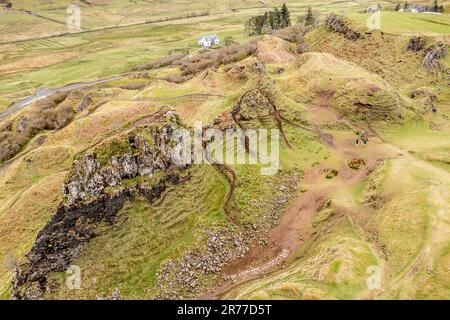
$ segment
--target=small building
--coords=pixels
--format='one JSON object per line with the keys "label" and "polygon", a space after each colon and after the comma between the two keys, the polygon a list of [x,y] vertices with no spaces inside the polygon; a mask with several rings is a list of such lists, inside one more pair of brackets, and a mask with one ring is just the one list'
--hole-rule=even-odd
{"label": "small building", "polygon": [[204,36],[199,39],[198,44],[203,47],[210,47],[214,45],[218,45],[220,44],[220,40],[218,36],[216,35],[211,35],[207,36]]}
{"label": "small building", "polygon": [[413,13],[417,13],[426,12],[427,10],[427,8],[426,7],[419,5],[416,4],[412,5],[412,6],[410,10]]}
{"label": "small building", "polygon": [[373,5],[369,6],[366,10],[366,13],[374,13],[380,11],[381,11],[381,5],[379,4],[375,5]]}

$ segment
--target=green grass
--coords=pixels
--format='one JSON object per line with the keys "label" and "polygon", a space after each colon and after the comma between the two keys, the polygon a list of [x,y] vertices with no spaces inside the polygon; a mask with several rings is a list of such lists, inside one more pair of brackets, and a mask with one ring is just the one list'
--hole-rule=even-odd
{"label": "green grass", "polygon": [[[367,266],[379,264],[381,254],[375,247],[382,244],[389,259],[387,263],[394,278],[386,298],[427,297],[427,289],[432,297],[446,298],[448,285],[446,267],[449,261],[448,224],[440,212],[448,207],[448,167],[444,162],[450,149],[448,131],[436,131],[429,128],[430,121],[449,122],[443,118],[426,115],[422,121],[406,121],[401,125],[373,124],[390,146],[386,156],[392,159],[360,183],[333,192],[332,203],[337,205],[321,211],[311,220],[318,235],[296,250],[284,269],[237,287],[228,297],[288,299],[332,298],[343,299],[366,297]],[[12,254],[20,258],[29,250],[37,233],[53,214],[61,198],[61,186],[74,154],[122,129],[124,122],[152,112],[165,102],[150,104],[120,100],[142,97],[164,98],[201,92],[223,94],[225,98],[189,102],[187,98],[169,100],[188,124],[201,118],[205,123],[230,110],[243,91],[255,86],[256,76],[246,83],[229,81],[220,69],[204,81],[198,77],[179,85],[151,81],[147,88],[136,93],[115,89],[119,86],[146,81],[127,78],[96,89],[111,101],[86,117],[82,115],[66,128],[49,134],[48,143],[3,169],[0,179],[0,258]],[[98,295],[108,295],[117,287],[125,298],[152,298],[158,294],[155,277],[162,264],[169,259],[178,259],[187,252],[204,244],[204,231],[214,228],[233,229],[222,205],[230,185],[212,166],[194,166],[190,171],[191,179],[164,192],[161,199],[152,204],[140,198],[122,208],[115,225],[103,225],[97,230],[98,236],[91,241],[73,263],[82,269],[82,290],[70,291],[63,285],[46,298],[94,298]],[[56,53],[72,52],[77,54],[70,59],[24,72],[0,75],[0,110],[35,88],[108,77],[127,72],[134,66],[165,56],[174,48],[197,49],[196,38],[202,34],[215,32],[222,38],[232,36],[240,42],[248,38],[243,29],[243,21],[265,9],[250,9],[229,13],[230,2],[217,3],[209,1],[195,4],[192,10],[203,8],[225,11],[223,15],[145,25],[58,37],[51,41],[37,40],[2,47],[2,64],[14,63]],[[349,78],[361,84],[374,83],[391,92],[400,92],[404,98],[415,88],[433,80],[431,75],[419,69],[420,57],[403,51],[407,38],[387,35],[384,43],[367,40],[351,42],[338,35],[319,29],[307,36],[314,40],[325,34],[324,40],[311,48],[335,54],[335,59],[316,59],[308,67],[309,73],[299,74],[300,67],[296,62],[286,66],[286,72],[269,77],[277,82],[274,102],[291,118],[309,119],[316,92],[303,85],[315,82],[319,89],[344,86]],[[282,190],[296,174],[299,179],[294,187],[302,186],[301,173],[318,165],[337,169],[346,159],[334,149],[319,141],[315,134],[285,123],[284,128],[292,149],[281,143],[281,171],[275,176],[261,176],[260,165],[231,166],[237,174],[236,187],[230,206],[244,224],[260,224],[268,231],[289,204],[277,205],[285,195],[289,201],[298,193],[296,189]],[[448,17],[383,12],[383,27],[387,33],[414,33],[419,31],[439,35],[448,33]],[[85,17],[89,19],[103,9],[102,15],[88,22],[89,27],[169,15],[159,6],[151,15],[131,10],[118,17],[112,17],[124,8],[125,2],[119,1],[107,7],[86,7]],[[363,25],[367,16],[359,13],[370,1],[330,3],[323,1],[290,1],[294,18],[312,4],[315,10],[344,12]],[[428,267],[434,272],[431,277],[421,268],[416,278],[410,272],[428,246],[432,249]],[[9,298],[11,271],[0,265],[0,298]],[[102,163],[126,150],[122,144],[113,144],[97,155]],[[372,191],[384,199],[379,209],[369,208],[364,201]],[[53,7],[53,2],[37,9],[56,18],[63,18],[63,11]],[[320,128],[325,132],[333,134],[336,139],[350,140],[352,133]],[[249,123],[253,127],[273,128],[273,121]],[[437,98],[444,114],[448,92]],[[257,1],[235,1],[233,6],[253,6]],[[125,187],[150,180],[132,179],[124,182]],[[66,275],[59,273],[52,276],[55,282],[62,284]],[[11,25],[19,26],[22,17],[10,16]],[[325,181],[320,176],[313,184],[333,184],[337,180]],[[37,1],[19,4],[35,7]],[[209,285],[210,278],[204,277],[200,281]],[[418,108],[418,103],[408,98],[408,102]],[[375,192],[369,188],[372,182],[377,186]],[[365,238],[372,229],[376,236]],[[138,1],[138,5],[146,6],[145,1]],[[374,94],[375,103],[381,99]]]}
{"label": "green grass", "polygon": [[155,204],[149,204],[145,199],[138,199],[132,203],[127,203],[119,214],[117,223],[113,226],[105,225],[98,231],[99,235],[88,244],[81,255],[73,263],[82,269],[82,290],[67,290],[64,285],[54,294],[47,297],[52,298],[94,298],[98,295],[106,295],[111,293],[115,288],[119,288],[123,296],[128,299],[143,298],[152,298],[158,291],[155,286],[156,280],[156,274],[162,262],[169,258],[175,259],[194,247],[200,247],[204,239],[204,231],[211,227],[225,227],[229,223],[222,210],[223,201],[228,188],[222,176],[210,166],[201,166],[190,169],[191,176],[190,180],[178,186],[170,187]]}
{"label": "green grass", "polygon": [[[197,49],[197,38],[201,35],[208,32],[221,23],[220,19],[199,25],[176,25],[161,26],[145,25],[116,30],[115,32],[103,31],[74,36],[69,35],[51,40],[59,46],[51,47],[44,47],[39,44],[43,41],[33,41],[22,44],[23,48],[13,55],[7,53],[3,63],[14,62],[24,59],[33,59],[46,54],[70,52],[75,52],[76,56],[68,60],[24,73],[4,75],[0,75],[0,108],[5,110],[12,100],[18,99],[13,97],[25,91],[32,91],[40,87],[56,87],[70,83],[95,80],[109,77],[130,71],[132,67],[168,55],[170,50],[177,48],[186,48]],[[241,26],[232,26],[229,31],[217,32],[221,37],[232,36],[237,40],[243,40],[246,36]],[[12,47],[11,53],[15,51]]]}
{"label": "green grass", "polygon": [[[426,34],[450,35],[450,17],[448,14],[442,15],[429,14],[421,13],[422,14],[414,13],[400,12],[382,11],[381,16],[381,30],[386,33],[405,34],[419,33]],[[348,17],[365,26],[367,20],[370,15],[368,14],[356,13],[348,14]]]}
{"label": "green grass", "polygon": [[[302,258],[292,261],[288,267],[273,273],[261,279],[249,281],[244,286],[239,286],[227,294],[224,298],[251,299],[259,298],[274,299],[309,299],[313,298],[309,293],[316,292],[316,298],[325,299],[329,298],[346,299],[353,299],[366,290],[365,280],[367,266],[376,265],[377,261],[366,243],[354,229],[348,220],[343,220],[328,233],[322,236],[308,251]],[[327,250],[331,246],[335,250]]]}

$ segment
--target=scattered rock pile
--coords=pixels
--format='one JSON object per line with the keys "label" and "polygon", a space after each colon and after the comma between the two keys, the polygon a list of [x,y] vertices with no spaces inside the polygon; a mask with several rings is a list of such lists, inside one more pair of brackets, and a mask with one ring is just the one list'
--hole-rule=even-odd
{"label": "scattered rock pile", "polygon": [[77,112],[81,112],[85,110],[88,106],[92,104],[94,100],[91,94],[86,94],[83,98],[83,99],[79,106],[78,107]]}
{"label": "scattered rock pile", "polygon": [[258,61],[251,65],[251,70],[256,73],[261,74],[265,74],[266,72],[266,67],[264,62]]}
{"label": "scattered rock pile", "polygon": [[253,208],[263,211],[259,222],[247,225],[243,228],[236,226],[231,229],[210,230],[206,232],[206,243],[204,248],[188,252],[181,258],[176,261],[171,259],[164,264],[157,275],[157,286],[160,291],[159,299],[171,299],[192,298],[198,293],[205,289],[201,279],[206,275],[213,276],[220,273],[224,265],[238,258],[242,258],[253,244],[265,244],[265,239],[263,235],[275,225],[298,185],[298,181],[303,178],[303,172],[296,172],[285,175],[279,182],[269,183],[278,196],[268,200],[249,202]]}
{"label": "scattered rock pile", "polygon": [[199,282],[200,275],[211,274],[216,274],[220,272],[225,263],[244,255],[249,250],[249,237],[243,231],[229,230],[211,230],[206,232],[206,244],[204,250],[196,250],[189,252],[177,261],[170,260],[165,263],[157,275],[157,286],[161,291],[160,299],[177,298],[184,298],[180,295],[184,291],[191,292],[197,290],[202,286]]}
{"label": "scattered rock pile", "polygon": [[436,94],[434,93],[432,88],[422,87],[414,90],[410,93],[410,97],[414,99],[417,98],[432,98],[433,100],[436,99]]}
{"label": "scattered rock pile", "polygon": [[25,132],[27,125],[29,121],[29,120],[26,116],[22,116],[17,123],[16,128],[16,132],[21,133]]}

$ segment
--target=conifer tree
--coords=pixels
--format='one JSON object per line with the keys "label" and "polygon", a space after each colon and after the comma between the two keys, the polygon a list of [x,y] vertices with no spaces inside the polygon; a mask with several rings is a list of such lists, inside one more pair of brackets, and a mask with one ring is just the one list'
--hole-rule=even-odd
{"label": "conifer tree", "polygon": [[274,30],[275,28],[275,21],[274,12],[272,11],[269,12],[268,21],[269,19],[268,23],[271,29]]}
{"label": "conifer tree", "polygon": [[275,7],[274,12],[274,24],[275,28],[273,29],[279,29],[281,26],[281,13],[277,7]]}
{"label": "conifer tree", "polygon": [[287,27],[291,25],[290,17],[290,13],[288,9],[286,4],[285,3],[282,5],[281,14],[281,27],[283,28]]}
{"label": "conifer tree", "polygon": [[305,26],[308,26],[313,24],[314,23],[314,19],[311,7],[308,7],[308,9],[305,19]]}

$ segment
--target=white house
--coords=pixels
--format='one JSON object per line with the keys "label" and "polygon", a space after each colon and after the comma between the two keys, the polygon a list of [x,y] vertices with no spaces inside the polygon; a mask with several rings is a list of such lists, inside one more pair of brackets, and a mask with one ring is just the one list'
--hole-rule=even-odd
{"label": "white house", "polygon": [[413,13],[417,13],[426,12],[427,10],[427,8],[423,6],[415,4],[411,7],[411,12]]}
{"label": "white house", "polygon": [[210,47],[213,45],[218,45],[220,44],[220,40],[218,36],[216,35],[212,35],[208,36],[204,36],[199,39],[198,44],[203,47]]}

